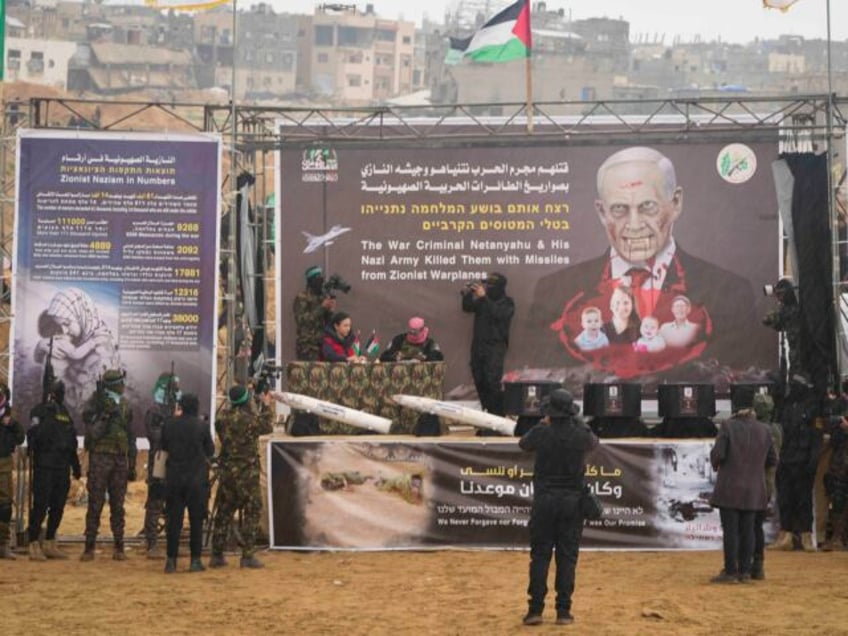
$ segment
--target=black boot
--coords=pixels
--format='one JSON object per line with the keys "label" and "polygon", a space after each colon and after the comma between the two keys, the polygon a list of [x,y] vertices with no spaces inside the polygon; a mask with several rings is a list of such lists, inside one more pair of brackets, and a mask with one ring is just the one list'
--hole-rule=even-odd
{"label": "black boot", "polygon": [[765,580],[764,571],[764,563],[762,559],[755,559],[752,563],[751,575],[751,579],[756,580]]}
{"label": "black boot", "polygon": [[240,568],[258,569],[263,568],[265,565],[254,556],[252,555],[250,556],[243,556],[240,560]]}
{"label": "black boot", "polygon": [[200,558],[192,558],[190,564],[189,572],[201,572],[206,570],[201,561]]}
{"label": "black boot", "polygon": [[223,554],[219,554],[213,553],[210,558],[209,563],[209,567],[214,568],[219,568],[227,566],[227,562]]}
{"label": "black boot", "polygon": [[86,562],[89,561],[93,561],[95,557],[95,539],[86,539],[84,551],[80,557],[80,561]]}
{"label": "black boot", "polygon": [[167,574],[176,573],[176,558],[167,558],[165,563],[164,572]]}
{"label": "black boot", "polygon": [[543,618],[541,613],[530,610],[524,617],[522,621],[524,625],[531,626],[539,625],[543,623]]}

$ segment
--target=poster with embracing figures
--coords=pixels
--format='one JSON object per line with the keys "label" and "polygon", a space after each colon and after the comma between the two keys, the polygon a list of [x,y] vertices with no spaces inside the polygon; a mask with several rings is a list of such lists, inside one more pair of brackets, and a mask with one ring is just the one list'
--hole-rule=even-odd
{"label": "poster with embracing figures", "polygon": [[80,433],[82,406],[95,391],[98,379],[106,369],[118,369],[126,373],[126,394],[134,411],[135,434],[144,437],[144,413],[154,402],[153,392],[160,375],[172,371],[180,378],[180,389],[198,394],[202,411],[214,416],[214,398],[219,217],[220,139],[213,135],[189,135],[24,130],[19,133],[13,301],[14,308],[12,389],[15,405],[24,418],[41,399],[46,368],[65,384],[65,399]]}

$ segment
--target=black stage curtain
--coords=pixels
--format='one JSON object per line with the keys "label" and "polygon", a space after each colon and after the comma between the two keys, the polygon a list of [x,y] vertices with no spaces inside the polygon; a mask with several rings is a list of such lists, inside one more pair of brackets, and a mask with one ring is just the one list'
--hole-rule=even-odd
{"label": "black stage curtain", "polygon": [[794,180],[792,203],[792,217],[794,229],[794,241],[797,257],[799,300],[803,318],[801,362],[820,392],[833,383],[836,369],[832,280],[833,276],[831,232],[828,204],[828,187],[827,156],[808,153],[787,153],[782,156],[791,170]]}

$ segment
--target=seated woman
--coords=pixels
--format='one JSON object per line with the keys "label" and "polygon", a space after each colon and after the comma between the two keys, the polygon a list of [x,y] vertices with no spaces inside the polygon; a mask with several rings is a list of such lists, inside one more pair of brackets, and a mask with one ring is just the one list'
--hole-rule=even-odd
{"label": "seated woman", "polygon": [[610,299],[610,309],[612,313],[612,319],[603,325],[603,330],[610,344],[627,344],[634,343],[640,336],[640,319],[635,308],[633,291],[629,286],[619,285],[613,292]]}
{"label": "seated woman", "polygon": [[412,317],[408,322],[408,328],[406,332],[395,336],[388,347],[380,356],[380,360],[384,362],[415,361],[422,361],[431,362],[444,360],[444,357],[438,345],[433,338],[429,337],[429,330],[422,317]]}
{"label": "seated woman", "polygon": [[332,315],[329,325],[325,326],[320,355],[320,360],[327,362],[367,362],[367,358],[357,354],[354,348],[355,336],[352,330],[352,319],[346,312],[340,311]]}

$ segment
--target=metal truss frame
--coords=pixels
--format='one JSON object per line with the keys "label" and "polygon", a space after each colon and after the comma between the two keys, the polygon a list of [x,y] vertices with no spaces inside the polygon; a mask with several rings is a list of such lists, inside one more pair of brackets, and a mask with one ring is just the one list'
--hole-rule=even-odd
{"label": "metal truss frame", "polygon": [[[230,162],[223,179],[224,205],[233,210],[236,199],[234,190],[235,176],[245,170],[258,177],[250,198],[254,209],[264,209],[267,194],[276,188],[266,179],[275,151],[287,146],[308,146],[331,142],[335,144],[465,145],[477,142],[508,146],[520,140],[546,144],[577,145],[631,142],[750,140],[773,137],[778,131],[782,151],[803,150],[826,152],[832,159],[836,142],[842,139],[848,121],[843,113],[848,99],[818,94],[765,97],[737,96],[655,100],[613,100],[590,102],[548,102],[532,104],[532,112],[525,103],[492,103],[402,107],[325,108],[125,101],[104,101],[61,98],[33,98],[27,104],[5,102],[2,117],[2,136],[0,140],[0,251],[11,260],[15,198],[16,131],[20,128],[83,128],[110,131],[180,131],[214,132],[222,135]],[[238,345],[232,336],[243,319],[235,276],[234,230],[223,241],[221,256],[230,271],[224,296],[227,319],[227,363],[218,380],[227,387],[236,377]],[[6,347],[0,347],[0,381],[6,381],[9,369],[9,324],[13,309],[5,287],[0,309],[0,339],[5,335]],[[262,242],[270,249],[271,219],[264,213],[258,220]],[[274,266],[259,275],[263,284],[276,284]],[[108,105],[111,119],[103,119],[100,107]],[[836,221],[831,187],[831,222]],[[156,128],[150,128],[150,114],[155,112]],[[265,322],[266,333],[272,334],[270,322]]]}

